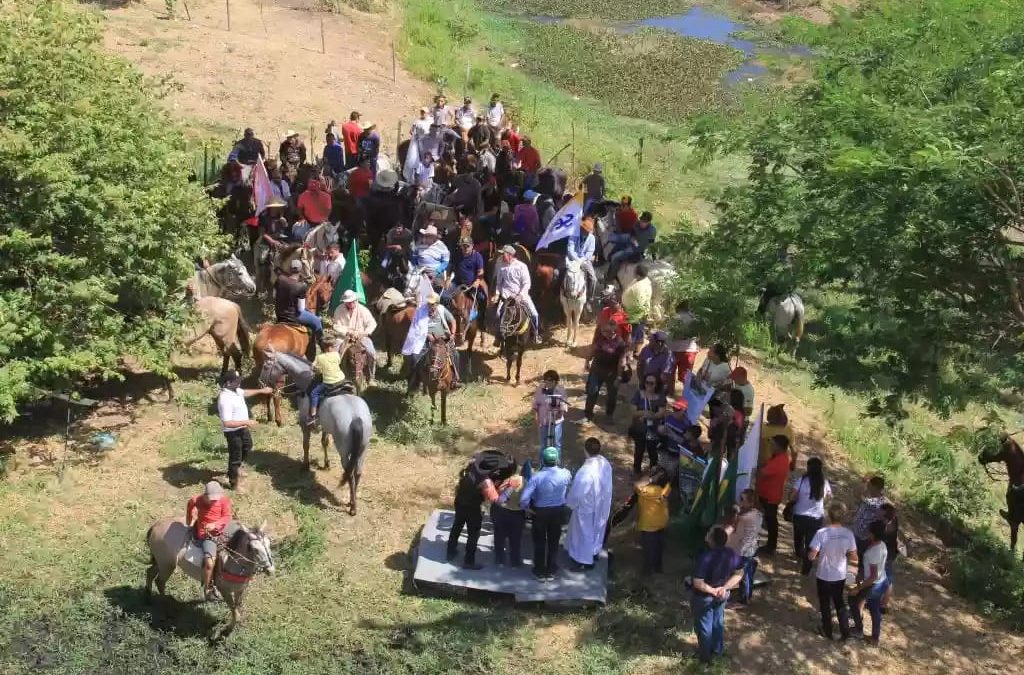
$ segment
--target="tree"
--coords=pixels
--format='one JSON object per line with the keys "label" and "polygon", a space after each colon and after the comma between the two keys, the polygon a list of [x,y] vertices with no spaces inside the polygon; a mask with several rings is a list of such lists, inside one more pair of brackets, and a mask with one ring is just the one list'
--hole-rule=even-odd
{"label": "tree", "polygon": [[872,0],[825,28],[804,28],[801,38],[813,42],[817,55],[810,63],[814,77],[760,117],[749,116],[727,128],[707,123],[698,130],[698,141],[707,152],[740,150],[750,157],[749,182],[725,193],[720,221],[700,245],[701,256],[745,282],[748,295],[784,271],[802,288],[840,289],[854,298],[853,306],[828,326],[831,339],[822,356],[822,376],[860,380],[889,393],[890,409],[904,398],[922,395],[941,411],[960,405],[977,389],[969,385],[996,377],[994,384],[1016,386],[1024,364],[1018,357],[1024,332],[1024,248],[1024,170],[1019,161],[1024,152],[1024,15],[1011,0]]}
{"label": "tree", "polygon": [[170,349],[189,310],[180,299],[183,280],[191,273],[193,255],[218,245],[212,207],[199,186],[189,183],[191,163],[180,131],[156,105],[161,92],[126,63],[103,52],[97,16],[55,0],[17,0],[0,11],[0,417],[10,422],[19,403],[40,394],[37,388],[65,388],[87,377],[116,377],[124,357],[166,374]]}

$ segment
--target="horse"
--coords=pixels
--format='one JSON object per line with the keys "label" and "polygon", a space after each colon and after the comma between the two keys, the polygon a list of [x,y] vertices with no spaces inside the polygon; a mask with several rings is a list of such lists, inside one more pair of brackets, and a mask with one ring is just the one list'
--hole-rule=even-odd
{"label": "horse", "polygon": [[530,340],[530,330],[531,318],[527,307],[513,298],[505,301],[503,310],[498,317],[498,346],[499,352],[506,361],[506,382],[510,382],[513,354],[515,350],[516,376],[515,385],[519,385],[521,381],[521,368],[523,355]]}
{"label": "horse", "polygon": [[291,262],[298,259],[301,263],[302,268],[298,275],[299,280],[307,284],[314,283],[316,276],[314,272],[314,255],[313,250],[300,244],[290,244],[279,247],[274,250],[271,262],[271,278],[270,285],[267,290],[271,293],[276,284],[277,276],[285,271],[290,270]]}
{"label": "horse", "polygon": [[582,314],[587,302],[587,280],[579,260],[567,260],[564,278],[560,295],[561,305],[566,318],[566,344],[570,347],[575,347],[577,343],[577,335]]}
{"label": "horse", "polygon": [[237,371],[241,371],[243,356],[250,352],[250,342],[249,327],[246,323],[239,305],[227,299],[211,296],[199,297],[195,302],[195,308],[203,322],[197,327],[195,336],[184,345],[186,350],[191,348],[198,340],[207,335],[212,337],[223,359],[221,377],[227,372],[229,361],[233,357]]}
{"label": "horse", "polygon": [[322,275],[316,279],[314,283],[308,286],[306,296],[306,309],[314,314],[319,315],[329,305],[334,288],[329,277]]}
{"label": "horse", "polygon": [[197,270],[188,287],[188,292],[194,299],[209,296],[220,297],[252,297],[256,291],[256,285],[243,262],[233,253],[228,259]]}
{"label": "horse", "polygon": [[357,395],[362,395],[374,375],[374,363],[362,340],[346,339],[341,350],[341,364],[342,372],[347,373]]}
{"label": "horse", "polygon": [[1004,435],[998,445],[992,444],[987,444],[980,453],[978,459],[982,465],[1001,462],[1006,466],[1008,476],[1006,498],[1007,510],[1000,510],[1000,515],[1006,520],[1010,527],[1010,548],[1015,554],[1017,545],[1019,528],[1024,519],[1024,452],[1019,444],[1009,436]]}
{"label": "horse", "polygon": [[[666,260],[654,260],[647,259],[640,261],[623,263],[619,268],[615,281],[623,292],[636,281],[635,271],[638,264],[644,264],[652,285],[651,310],[651,320],[656,323],[660,322],[665,318],[664,307],[669,295],[667,291],[678,276],[673,264]],[[599,276],[604,276],[604,268],[599,272]]]}
{"label": "horse", "polygon": [[[338,486],[339,490],[347,484],[350,490],[349,514],[356,515],[357,492],[367,448],[372,434],[372,418],[366,402],[359,396],[347,393],[344,382],[339,388],[342,393],[328,396],[320,400],[319,413],[321,428],[321,443],[324,454],[324,469],[330,469],[330,463],[327,451],[329,435],[341,460],[343,472]],[[307,392],[313,379],[312,365],[303,358],[288,353],[270,352],[261,372],[261,379],[285,382],[292,390],[303,435],[303,466],[310,469],[309,447],[312,428],[308,423],[310,403]]]}
{"label": "horse", "polygon": [[414,388],[414,383],[418,380],[425,394],[429,394],[431,401],[431,424],[435,423],[436,397],[440,392],[441,404],[441,426],[447,426],[447,396],[454,382],[454,375],[452,363],[448,351],[450,347],[445,340],[436,340],[428,344],[426,354],[412,370],[409,377],[409,387],[407,393],[411,394]]}
{"label": "horse", "polygon": [[792,293],[773,295],[767,290],[763,290],[758,311],[768,317],[771,324],[773,340],[781,346],[784,341],[788,340],[792,341],[791,356],[795,357],[798,346],[804,331],[805,307],[803,302],[799,295]]}
{"label": "horse", "polygon": [[[464,372],[471,374],[472,363],[473,344],[478,334],[480,335],[480,345],[483,349],[484,337],[483,322],[485,311],[480,308],[477,287],[464,285],[447,290],[445,296],[450,299],[449,307],[456,321],[456,346],[465,343],[464,358],[465,367]],[[486,282],[481,282],[483,295],[487,298],[487,291]]]}
{"label": "horse", "polygon": [[416,307],[408,303],[406,299],[401,292],[392,288],[385,291],[373,304],[374,309],[377,313],[379,320],[379,325],[387,355],[386,367],[390,369],[395,354],[401,355],[402,349],[416,311]]}
{"label": "horse", "polygon": [[549,251],[543,250],[535,253],[534,258],[533,278],[531,288],[531,294],[535,301],[539,318],[556,316],[559,306],[559,292],[558,269],[564,257]]}
{"label": "horse", "polygon": [[[213,581],[231,611],[231,620],[220,636],[225,637],[231,633],[241,619],[241,609],[245,593],[253,576],[261,570],[272,576],[275,572],[270,538],[267,533],[265,521],[253,531],[233,521],[226,529],[227,542],[219,546]],[[146,575],[146,594],[151,597],[154,580],[161,595],[165,595],[167,580],[177,568],[196,581],[202,582],[202,555],[196,556],[191,529],[186,526],[183,518],[162,518],[149,528],[146,537],[151,556]]]}
{"label": "horse", "polygon": [[[261,326],[256,339],[253,344],[253,353],[256,374],[260,374],[269,355],[275,352],[282,352],[302,357],[307,354],[312,338],[309,330],[302,326],[289,324],[267,323]],[[283,424],[281,406],[281,389],[284,385],[283,378],[278,380],[259,380],[266,385],[273,388],[274,392],[267,400],[268,420],[274,420],[279,427]],[[271,409],[273,404],[273,414]]]}

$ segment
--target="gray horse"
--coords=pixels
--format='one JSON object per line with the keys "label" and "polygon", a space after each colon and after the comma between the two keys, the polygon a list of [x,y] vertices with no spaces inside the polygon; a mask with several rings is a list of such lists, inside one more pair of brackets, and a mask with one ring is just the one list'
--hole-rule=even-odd
{"label": "gray horse", "polygon": [[[331,468],[327,451],[329,435],[341,459],[343,471],[338,490],[348,484],[350,491],[349,514],[357,515],[357,493],[367,449],[372,433],[372,419],[367,403],[360,397],[347,392],[321,400],[319,411],[321,429],[321,441],[324,453],[324,469]],[[313,372],[311,364],[303,358],[282,352],[268,352],[260,376],[260,381],[267,382],[277,381],[283,376],[286,381],[286,387],[293,392],[293,401],[298,411],[303,437],[304,466],[310,467],[309,453],[310,437],[312,429],[309,423],[310,398],[306,394],[313,380]]]}
{"label": "gray horse", "polygon": [[800,296],[794,293],[771,295],[765,292],[761,300],[759,308],[771,322],[773,338],[780,347],[787,340],[791,341],[792,346],[789,352],[791,356],[795,356],[804,331],[805,311],[805,306]]}
{"label": "gray horse", "polygon": [[[226,542],[221,549],[214,577],[214,583],[231,611],[231,621],[221,635],[226,636],[232,632],[241,618],[241,608],[246,590],[251,579],[256,573],[263,571],[271,575],[275,572],[270,539],[266,532],[266,522],[254,530],[250,530],[233,521],[225,530]],[[166,582],[176,568],[180,568],[186,575],[202,583],[202,553],[193,550],[197,555],[188,555],[192,539],[192,533],[182,518],[166,518],[156,522],[147,532],[147,542],[151,555],[150,565],[147,570],[146,593],[151,596],[154,580],[160,594],[164,596]]]}
{"label": "gray horse", "polygon": [[196,271],[193,279],[189,284],[189,291],[194,298],[210,296],[223,297],[241,296],[248,297],[253,296],[256,291],[256,284],[242,261],[233,254],[228,259]]}

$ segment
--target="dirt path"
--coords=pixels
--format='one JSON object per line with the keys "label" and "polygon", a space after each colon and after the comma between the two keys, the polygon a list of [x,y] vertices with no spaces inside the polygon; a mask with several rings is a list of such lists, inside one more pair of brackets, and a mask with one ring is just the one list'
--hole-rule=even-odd
{"label": "dirt path", "polygon": [[[227,29],[224,3],[207,0],[190,2],[191,21],[186,20],[179,2],[179,18],[166,20],[163,0],[145,0],[103,13],[107,16],[106,46],[153,77],[171,76],[174,86],[166,101],[174,116],[195,128],[196,136],[237,135],[246,125],[254,128],[274,155],[285,131],[291,127],[302,133],[311,152],[321,153],[324,127],[330,119],[344,123],[353,109],[377,124],[386,148],[394,148],[398,122],[403,120],[406,130],[418,107],[430,102],[431,88],[397,65],[397,81],[393,80],[391,43],[398,21],[391,15],[365,14],[348,10],[339,15],[312,11],[313,0],[237,0],[231,3],[231,32]],[[325,54],[321,53],[321,22],[323,18]],[[313,142],[307,137],[313,128]]]}

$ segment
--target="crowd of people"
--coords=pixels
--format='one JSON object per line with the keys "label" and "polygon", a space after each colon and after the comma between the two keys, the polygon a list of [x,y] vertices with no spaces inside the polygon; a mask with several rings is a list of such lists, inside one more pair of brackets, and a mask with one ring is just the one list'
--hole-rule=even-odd
{"label": "crowd of people", "polygon": [[[604,415],[611,421],[619,404],[619,390],[636,379],[626,433],[632,442],[632,495],[612,513],[612,466],[595,436],[584,441],[585,461],[574,475],[564,467],[563,444],[570,403],[559,372],[546,370],[531,400],[536,442],[523,462],[493,451],[478,453],[459,475],[447,552],[449,561],[457,562],[461,534],[468,533],[460,565],[471,570],[482,567],[476,551],[486,505],[494,525],[494,563],[516,569],[524,563],[522,540],[529,521],[533,548],[533,575],[544,583],[556,578],[565,524],[565,548],[573,571],[592,570],[612,528],[636,513],[644,575],[661,574],[673,516],[690,513],[710,472],[726,472],[755,424],[755,390],[744,367],[731,365],[727,346],[715,343],[698,369],[697,317],[687,302],[679,303],[669,321],[654,325],[653,285],[645,262],[658,233],[651,212],[635,213],[630,196],[609,203],[602,165],[596,163],[580,185],[584,205],[577,229],[550,249],[564,260],[580,261],[592,299],[598,295],[597,261],[609,264],[603,282],[616,282],[621,264],[637,262],[632,283],[599,294],[592,343],[587,356],[582,425],[594,425],[602,390]],[[533,270],[518,258],[518,245],[533,253],[559,210],[577,196],[561,173],[544,166],[539,151],[509,116],[497,93],[478,111],[469,96],[454,110],[440,95],[412,121],[409,139],[399,148],[400,172],[382,162],[380,136],[356,111],[344,125],[327,124],[320,165],[311,165],[301,136],[289,131],[273,160],[251,128],[236,144],[214,193],[226,198],[221,221],[242,242],[275,250],[317,240],[317,281],[337,285],[346,264],[341,252],[350,240],[371,252],[371,272],[385,287],[406,285],[410,268],[431,278],[435,291],[428,298],[427,341],[451,341],[457,329],[443,290],[451,283],[477,290],[481,307],[519,300],[528,308],[535,341],[541,341],[538,311],[531,294]],[[804,575],[816,572],[822,635],[832,639],[834,607],[842,640],[863,635],[863,608],[873,618],[869,641],[879,641],[883,614],[892,597],[893,562],[899,554],[897,517],[880,477],[872,477],[849,529],[843,505],[834,503],[822,460],[812,456],[799,476],[793,433],[783,406],[776,405],[761,419],[757,467],[747,487],[715,510],[717,521],[704,528],[690,586],[700,659],[709,660],[724,650],[724,612],[733,590],[738,605],[752,602],[758,561],[777,554],[780,512],[793,526],[793,552]],[[295,261],[278,271],[274,293],[276,320],[307,325],[319,339],[324,321],[306,306],[307,283],[298,278],[303,264]],[[250,442],[243,390],[233,373],[222,388],[220,408],[235,477]],[[359,341],[374,355],[372,336],[378,322],[352,289],[347,289],[329,318],[337,335]],[[338,356],[343,341],[332,339],[312,361],[320,379],[312,393],[314,413],[326,388],[345,380]],[[254,198],[249,169],[261,162],[268,173],[272,195],[261,207]],[[188,506],[198,510],[196,536],[203,540],[203,509],[223,508],[211,490]],[[594,220],[613,211],[606,251],[596,246]],[[453,210],[451,221],[417,219],[424,202]],[[501,263],[494,288],[486,288],[485,269],[492,259]]]}

